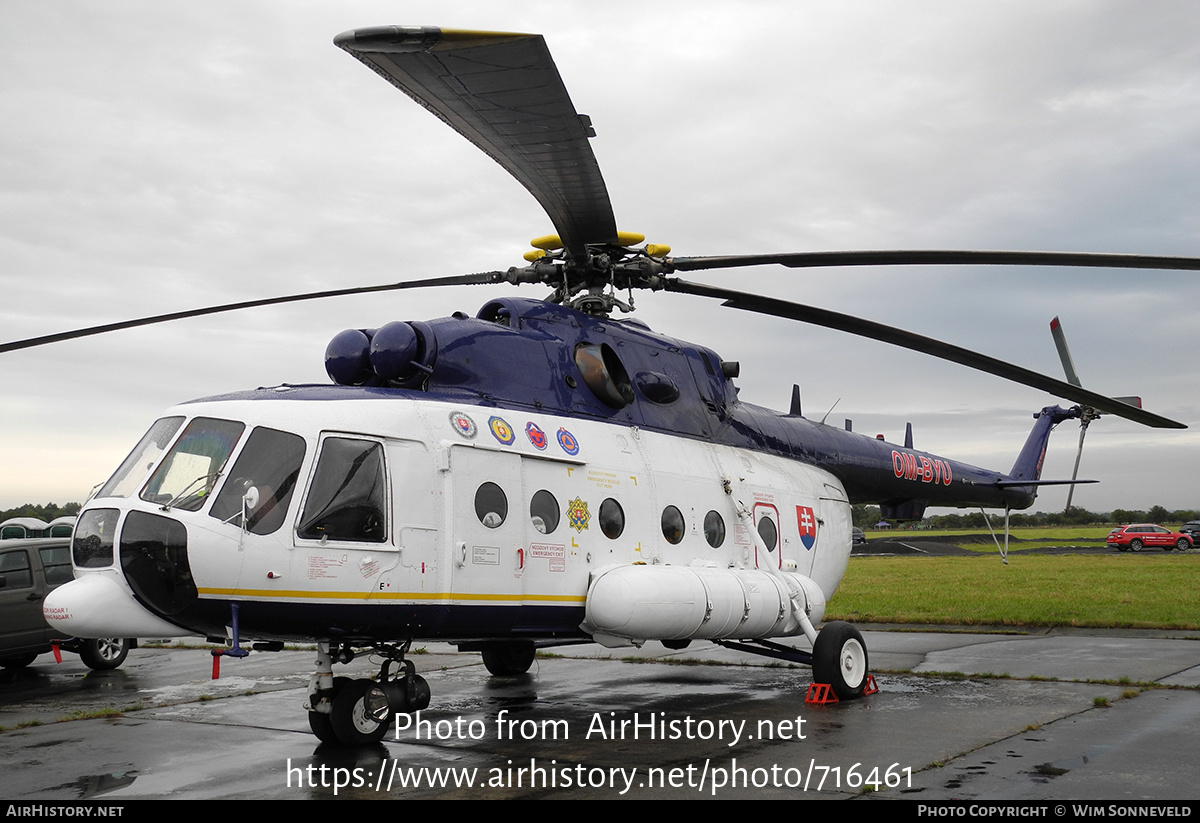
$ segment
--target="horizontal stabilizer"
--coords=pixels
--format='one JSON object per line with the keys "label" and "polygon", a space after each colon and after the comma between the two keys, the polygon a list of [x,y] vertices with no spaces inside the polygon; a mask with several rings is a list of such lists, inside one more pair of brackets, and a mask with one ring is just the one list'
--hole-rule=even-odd
{"label": "horizontal stabilizer", "polygon": [[1024,480],[1002,481],[998,480],[995,485],[1002,487],[1042,486],[1051,485],[1070,485],[1098,483],[1100,481],[1094,480]]}

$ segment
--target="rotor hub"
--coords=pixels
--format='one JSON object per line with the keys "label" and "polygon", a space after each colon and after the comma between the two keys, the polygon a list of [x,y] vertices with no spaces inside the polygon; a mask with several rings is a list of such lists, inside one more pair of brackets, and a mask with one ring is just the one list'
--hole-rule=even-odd
{"label": "rotor hub", "polygon": [[[574,255],[563,249],[556,235],[536,238],[530,243],[537,249],[524,255],[533,264],[523,268],[510,268],[504,279],[512,283],[543,283],[555,290],[546,300],[595,316],[607,317],[616,309],[628,313],[634,310],[632,289],[664,289],[664,276],[672,269],[665,257],[671,247],[663,245],[648,245],[643,248],[633,248],[631,244],[643,242],[644,235],[618,231],[618,240],[629,245],[607,244],[592,244],[585,247],[584,253]],[[624,300],[617,297],[617,290],[627,291],[628,297]]]}

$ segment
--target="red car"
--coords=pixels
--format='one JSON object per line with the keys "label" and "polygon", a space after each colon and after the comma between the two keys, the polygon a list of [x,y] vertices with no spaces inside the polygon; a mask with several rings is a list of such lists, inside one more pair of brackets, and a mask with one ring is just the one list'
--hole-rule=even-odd
{"label": "red car", "polygon": [[1160,547],[1165,551],[1175,550],[1183,551],[1193,547],[1192,538],[1186,534],[1172,531],[1161,526],[1150,524],[1137,524],[1115,528],[1109,534],[1106,541],[1109,546],[1114,546],[1121,551],[1140,551],[1144,547]]}

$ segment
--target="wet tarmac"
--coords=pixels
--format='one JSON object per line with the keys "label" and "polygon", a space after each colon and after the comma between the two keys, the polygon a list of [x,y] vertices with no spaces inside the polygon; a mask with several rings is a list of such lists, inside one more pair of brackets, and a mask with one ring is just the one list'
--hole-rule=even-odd
{"label": "wet tarmac", "polygon": [[[832,798],[938,800],[1195,799],[1200,733],[1200,639],[1193,633],[1057,630],[1021,635],[912,630],[908,627],[874,627],[864,633],[881,691],[864,699],[825,706],[804,704],[811,673],[701,643],[674,654],[651,642],[642,650],[608,650],[589,645],[554,650],[562,657],[539,657],[528,676],[491,678],[476,656],[435,644],[412,658],[434,692],[431,707],[376,746],[355,751],[319,744],[310,732],[303,706],[313,653],[300,649],[224,662],[221,680],[210,680],[210,655],[202,650],[138,648],[119,671],[92,673],[71,655],[58,665],[46,654],[25,671],[0,673],[0,797],[6,800],[404,798]],[[363,677],[377,668],[364,656],[347,667]]]}

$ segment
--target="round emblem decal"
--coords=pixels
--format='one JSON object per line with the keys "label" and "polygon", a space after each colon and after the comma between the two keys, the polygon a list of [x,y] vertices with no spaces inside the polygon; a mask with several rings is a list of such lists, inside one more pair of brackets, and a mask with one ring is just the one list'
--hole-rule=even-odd
{"label": "round emblem decal", "polygon": [[525,432],[530,443],[539,450],[544,450],[547,446],[548,441],[544,431],[533,422],[528,422],[525,428]]}
{"label": "round emblem decal", "polygon": [[501,444],[510,445],[514,442],[515,435],[512,429],[506,421],[497,416],[491,416],[489,420],[488,424],[492,434]]}
{"label": "round emblem decal", "polygon": [[573,456],[577,454],[579,450],[579,444],[571,433],[564,428],[559,427],[557,434],[557,439],[559,444],[567,454]]}
{"label": "round emblem decal", "polygon": [[460,411],[454,411],[449,414],[449,419],[452,426],[460,435],[467,439],[471,439],[475,437],[477,430],[475,423],[468,415]]}

